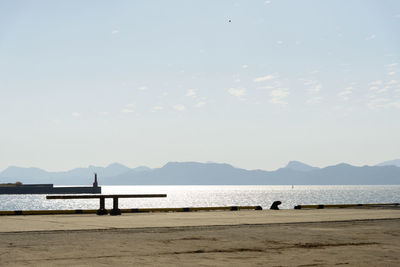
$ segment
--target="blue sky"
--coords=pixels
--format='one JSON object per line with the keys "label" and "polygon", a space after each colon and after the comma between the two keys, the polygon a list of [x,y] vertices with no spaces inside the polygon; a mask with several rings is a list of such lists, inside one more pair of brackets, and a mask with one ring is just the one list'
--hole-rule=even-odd
{"label": "blue sky", "polygon": [[400,1],[295,1],[283,0],[257,1],[150,1],[0,1],[0,171],[10,165],[39,167],[49,170],[64,170],[80,166],[109,164],[119,162],[131,167],[142,165],[157,168],[170,161],[226,162],[242,168],[271,170],[281,167],[291,160],[298,160],[319,167],[345,162],[356,165],[369,165],[400,157]]}

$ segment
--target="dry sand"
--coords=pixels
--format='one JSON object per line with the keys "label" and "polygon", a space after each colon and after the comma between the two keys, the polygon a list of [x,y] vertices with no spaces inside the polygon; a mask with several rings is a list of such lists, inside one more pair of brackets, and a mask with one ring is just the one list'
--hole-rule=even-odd
{"label": "dry sand", "polygon": [[102,265],[135,266],[147,265],[156,266],[305,266],[400,266],[400,209],[336,209],[334,210],[297,210],[218,212],[137,214],[125,214],[121,216],[69,215],[23,216],[0,216],[0,266],[95,266]]}

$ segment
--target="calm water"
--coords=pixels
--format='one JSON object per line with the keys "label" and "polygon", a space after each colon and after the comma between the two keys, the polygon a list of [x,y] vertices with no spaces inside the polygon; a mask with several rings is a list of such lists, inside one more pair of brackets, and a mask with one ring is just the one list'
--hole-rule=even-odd
{"label": "calm water", "polygon": [[[264,208],[269,208],[273,201],[278,200],[282,201],[281,209],[292,209],[295,205],[306,204],[337,204],[370,203],[389,203],[400,202],[400,185],[379,186],[369,185],[367,186],[295,186],[293,189],[292,186],[102,186],[103,194],[121,194],[166,193],[168,198],[140,199],[120,199],[119,204],[120,208],[142,208],[165,207],[193,207],[216,206],[231,206],[260,205]],[[0,210],[31,210],[54,209],[97,209],[99,205],[97,200],[46,200],[44,195],[0,195]],[[112,200],[106,200],[106,208],[112,208]]]}

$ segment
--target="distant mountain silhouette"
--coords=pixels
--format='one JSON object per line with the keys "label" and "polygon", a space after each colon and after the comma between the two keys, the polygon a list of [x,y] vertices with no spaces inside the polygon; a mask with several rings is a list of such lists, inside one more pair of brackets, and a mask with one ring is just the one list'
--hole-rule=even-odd
{"label": "distant mountain silhouette", "polygon": [[291,184],[295,185],[306,184],[326,185],[333,184],[400,184],[400,168],[393,166],[373,166],[357,167],[346,164],[341,164],[320,169],[317,168],[306,171],[287,168],[282,168],[275,171],[251,170],[247,170],[236,168],[228,164],[187,162],[171,162],[160,168],[144,173],[125,173],[115,177],[103,179],[103,183],[108,184],[126,184],[149,185],[167,185],[171,184],[178,185],[244,185],[248,184],[253,185],[283,185]]}
{"label": "distant mountain silhouette", "polygon": [[290,161],[285,168],[297,171],[309,171],[318,169],[320,168],[314,167],[313,167],[304,163],[297,161]]}
{"label": "distant mountain silhouette", "polygon": [[77,168],[63,172],[48,172],[44,170],[36,168],[24,168],[12,166],[0,173],[0,182],[11,182],[20,181],[24,183],[50,183],[66,185],[71,185],[92,184],[95,171],[99,177],[111,177],[132,171],[133,172],[138,172],[152,170],[147,167],[139,167],[132,169],[116,162],[105,167],[90,166],[86,168]]}
{"label": "distant mountain silhouette", "polygon": [[379,164],[376,166],[387,166],[391,165],[395,166],[400,167],[400,159],[396,159],[394,160],[386,161]]}
{"label": "distant mountain silhouette", "polygon": [[36,168],[21,168],[12,166],[0,173],[0,182],[11,182],[20,181],[24,183],[53,183],[57,185],[90,185],[93,181],[93,172],[97,172],[100,185],[346,185],[369,184],[373,185],[386,184],[400,184],[400,167],[392,165],[382,166],[368,166],[358,167],[343,163],[323,168],[318,168],[296,161],[291,161],[285,167],[274,171],[254,170],[247,170],[234,167],[228,164],[220,163],[174,162],[170,162],[160,168],[153,169],[143,166],[132,169],[117,163],[104,167],[90,166],[86,168],[78,168],[64,172],[49,172]]}
{"label": "distant mountain silhouette", "polygon": [[[0,180],[4,180],[9,177],[10,178],[17,178],[17,180],[13,180],[9,182],[22,181],[25,183],[32,183],[38,180],[48,181],[52,178],[50,173],[44,170],[37,168],[23,168],[14,166],[10,166],[2,172],[0,174],[0,178],[4,178]],[[8,181],[3,181],[6,182]]]}
{"label": "distant mountain silhouette", "polygon": [[93,177],[93,173],[97,173],[100,176],[115,176],[126,172],[130,170],[130,168],[118,163],[114,163],[112,164],[111,164],[106,167],[99,167],[90,165],[89,167],[85,168],[76,168],[72,170],[64,172],[58,173],[53,173],[54,177],[61,176],[65,179],[67,179],[70,177],[74,177],[77,179],[85,179]]}

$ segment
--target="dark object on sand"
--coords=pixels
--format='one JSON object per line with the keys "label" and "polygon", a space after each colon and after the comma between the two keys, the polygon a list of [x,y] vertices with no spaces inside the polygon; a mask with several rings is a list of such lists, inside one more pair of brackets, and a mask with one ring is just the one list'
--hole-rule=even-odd
{"label": "dark object on sand", "polygon": [[281,203],[282,205],[281,201],[274,201],[270,208],[270,209],[275,210],[279,210],[279,207],[278,207]]}

